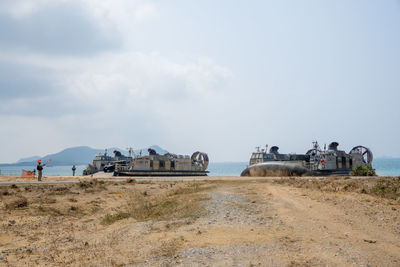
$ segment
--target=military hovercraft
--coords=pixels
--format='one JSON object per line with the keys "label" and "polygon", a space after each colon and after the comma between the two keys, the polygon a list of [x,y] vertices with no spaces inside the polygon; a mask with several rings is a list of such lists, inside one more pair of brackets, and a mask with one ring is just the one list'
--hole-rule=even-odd
{"label": "military hovercraft", "polygon": [[206,176],[208,172],[206,170],[209,163],[209,159],[207,154],[199,151],[192,154],[192,156],[186,155],[177,155],[169,153],[162,155],[157,154],[153,149],[148,149],[149,155],[138,155],[128,164],[116,164],[114,172],[114,176]]}
{"label": "military hovercraft", "polygon": [[327,149],[321,150],[317,142],[313,142],[313,147],[304,154],[280,154],[278,151],[280,147],[274,146],[270,148],[269,153],[267,152],[268,146],[264,149],[257,148],[257,151],[252,153],[248,167],[242,171],[241,176],[290,176],[313,175],[329,175],[333,174],[342,175],[347,175],[357,166],[361,166],[372,165],[373,155],[369,148],[362,146],[357,146],[352,148],[349,153],[338,149],[339,142],[332,142]]}
{"label": "military hovercraft", "polygon": [[114,156],[112,156],[108,155],[107,150],[107,148],[104,153],[100,153],[94,157],[92,164],[88,164],[87,168],[83,171],[83,175],[88,175],[93,174],[100,171],[109,172],[113,172],[115,168],[116,164],[121,164],[119,165],[128,164],[134,159],[130,156],[132,155],[127,156],[121,155],[123,154],[119,151],[115,150],[113,152]]}

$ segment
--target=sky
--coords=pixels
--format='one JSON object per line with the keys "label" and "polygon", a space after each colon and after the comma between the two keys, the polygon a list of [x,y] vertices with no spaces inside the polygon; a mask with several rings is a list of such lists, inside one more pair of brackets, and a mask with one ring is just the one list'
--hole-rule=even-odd
{"label": "sky", "polygon": [[23,157],[55,153],[72,146],[143,148],[156,144],[173,153],[190,154],[198,150],[208,152],[211,162],[246,161],[256,146],[279,145],[281,153],[305,153],[316,139],[322,146],[336,140],[346,152],[356,145],[368,146],[376,157],[400,157],[400,1],[344,0],[321,1],[317,0],[291,1],[245,0],[169,0],[1,0],[0,9],[0,162],[14,162]]}

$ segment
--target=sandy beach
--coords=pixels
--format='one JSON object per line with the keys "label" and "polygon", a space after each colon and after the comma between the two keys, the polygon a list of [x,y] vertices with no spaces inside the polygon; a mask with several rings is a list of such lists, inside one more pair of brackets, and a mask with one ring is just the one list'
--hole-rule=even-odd
{"label": "sandy beach", "polygon": [[[0,266],[39,265],[59,266],[63,265],[88,266],[400,266],[400,178],[386,178],[382,177],[353,179],[346,177],[312,178],[272,178],[208,177],[204,180],[164,181],[127,178],[122,182],[112,182],[109,177],[46,177],[45,181],[80,180],[78,184],[36,185],[0,185]],[[3,175],[0,181],[27,181]]]}

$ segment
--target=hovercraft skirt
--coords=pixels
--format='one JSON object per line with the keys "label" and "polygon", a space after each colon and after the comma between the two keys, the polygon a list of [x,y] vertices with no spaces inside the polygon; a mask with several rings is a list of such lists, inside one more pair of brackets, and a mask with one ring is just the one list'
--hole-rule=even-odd
{"label": "hovercraft skirt", "polygon": [[175,176],[207,176],[208,171],[147,171],[133,170],[131,171],[116,171],[114,172],[114,176],[137,176],[141,177],[142,176]]}

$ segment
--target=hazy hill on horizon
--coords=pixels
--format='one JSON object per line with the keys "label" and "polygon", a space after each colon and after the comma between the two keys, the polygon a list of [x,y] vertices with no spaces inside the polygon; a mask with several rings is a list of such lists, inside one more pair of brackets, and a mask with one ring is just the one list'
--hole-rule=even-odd
{"label": "hazy hill on horizon", "polygon": [[[44,157],[36,156],[22,158],[15,163],[7,164],[8,165],[35,165],[40,158],[44,163],[51,157],[51,161],[47,166],[68,165],[80,165],[92,163],[95,156],[100,153],[104,153],[106,149],[98,149],[92,148],[88,146],[79,146],[75,147],[67,148],[57,153],[45,155]],[[107,153],[113,157],[113,151],[116,150],[120,151],[124,156],[129,154],[127,150],[116,148],[107,148]],[[149,147],[153,149],[159,154],[164,154],[169,152],[167,151],[157,145],[153,145]],[[148,155],[147,148],[143,149],[138,149],[133,151],[134,154]]]}
{"label": "hazy hill on horizon", "polygon": [[42,157],[40,156],[29,156],[31,157],[27,157],[19,159],[16,163],[30,162],[35,161],[36,161]]}

